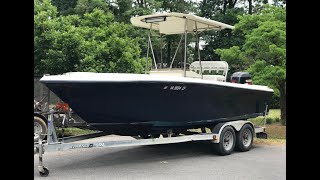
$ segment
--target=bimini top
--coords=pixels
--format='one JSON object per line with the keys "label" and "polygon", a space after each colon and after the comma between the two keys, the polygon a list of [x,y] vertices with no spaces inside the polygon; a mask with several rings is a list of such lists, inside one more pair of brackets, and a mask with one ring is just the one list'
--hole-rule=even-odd
{"label": "bimini top", "polygon": [[162,34],[180,34],[185,33],[185,23],[187,20],[187,33],[195,32],[197,31],[199,32],[207,30],[214,30],[233,29],[233,26],[216,21],[208,19],[203,18],[195,15],[179,13],[164,13],[160,14],[157,14],[140,16],[131,18],[131,23],[135,26],[149,29],[158,30]]}

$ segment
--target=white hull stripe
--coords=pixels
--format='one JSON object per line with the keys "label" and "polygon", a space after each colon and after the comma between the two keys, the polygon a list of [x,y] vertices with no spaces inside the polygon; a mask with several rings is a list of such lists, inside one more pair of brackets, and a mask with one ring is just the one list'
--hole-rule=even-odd
{"label": "white hull stripe", "polygon": [[256,85],[241,84],[226,82],[207,80],[195,78],[169,76],[161,75],[136,74],[122,73],[103,73],[81,72],[72,72],[59,75],[46,75],[42,77],[40,81],[47,82],[49,83],[50,81],[55,82],[166,82],[189,83],[206,84],[224,86],[230,87],[247,89],[265,91],[272,92],[274,91],[266,86]]}

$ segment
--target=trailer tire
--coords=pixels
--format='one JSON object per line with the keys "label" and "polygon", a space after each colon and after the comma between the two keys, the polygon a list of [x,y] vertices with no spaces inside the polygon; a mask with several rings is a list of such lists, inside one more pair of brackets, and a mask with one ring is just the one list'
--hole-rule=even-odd
{"label": "trailer tire", "polygon": [[234,129],[230,126],[226,126],[222,131],[220,137],[220,142],[215,144],[213,144],[215,150],[218,154],[223,156],[231,154],[233,152],[236,142],[236,138]]}
{"label": "trailer tire", "polygon": [[39,172],[40,176],[43,177],[47,177],[49,175],[49,171],[48,168],[44,167],[43,168],[44,172]]}
{"label": "trailer tire", "polygon": [[40,134],[46,134],[47,132],[47,128],[48,130],[46,122],[41,118],[36,116],[34,116],[34,141],[38,141],[40,137],[40,135],[41,135],[41,139],[45,138],[45,135],[42,135]]}
{"label": "trailer tire", "polygon": [[241,129],[236,135],[236,150],[242,152],[249,151],[251,149],[253,142],[253,131],[254,133],[252,126],[248,124],[245,124]]}

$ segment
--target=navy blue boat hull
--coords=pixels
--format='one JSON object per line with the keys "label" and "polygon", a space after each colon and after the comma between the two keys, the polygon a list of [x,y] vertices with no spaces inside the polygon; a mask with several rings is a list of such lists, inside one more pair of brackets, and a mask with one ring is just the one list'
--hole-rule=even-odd
{"label": "navy blue boat hull", "polygon": [[164,82],[54,82],[42,82],[60,98],[70,106],[73,110],[77,114],[90,125],[101,131],[122,135],[137,135],[141,132],[152,133],[159,132],[163,132],[169,129],[179,130],[183,131],[190,128],[211,127],[220,122],[252,118],[263,115],[268,101],[272,95],[272,92],[207,84],[192,83]]}

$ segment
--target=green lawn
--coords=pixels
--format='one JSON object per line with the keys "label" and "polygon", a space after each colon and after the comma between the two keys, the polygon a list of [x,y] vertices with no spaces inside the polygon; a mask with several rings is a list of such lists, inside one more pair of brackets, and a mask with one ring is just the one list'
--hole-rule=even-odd
{"label": "green lawn", "polygon": [[[70,136],[74,136],[88,134],[96,132],[97,131],[87,129],[83,129],[72,127],[68,128],[64,128],[64,136],[66,137]],[[58,137],[61,137],[61,129],[56,128],[56,132]]]}
{"label": "green lawn", "polygon": [[[286,141],[286,126],[282,126],[279,121],[280,119],[280,109],[270,109],[268,114],[266,118],[269,119],[270,124],[266,124],[266,132],[268,135],[268,139],[261,139],[255,138],[254,140],[254,144],[281,145],[285,145]],[[249,119],[254,125],[263,126],[264,124],[263,117],[261,116],[253,119]],[[201,132],[201,130],[199,129],[192,129],[191,131],[197,132]],[[209,128],[208,130],[207,128],[207,132],[210,132]]]}
{"label": "green lawn", "polygon": [[[266,125],[266,132],[268,135],[268,139],[261,139],[255,138],[254,144],[274,144],[285,145],[286,143],[286,126],[282,126],[279,121],[280,119],[280,109],[270,109],[269,113],[266,118],[270,120],[268,122]],[[264,125],[263,116],[252,119],[249,119],[256,125]]]}
{"label": "green lawn", "polygon": [[[270,109],[268,114],[266,118],[267,119],[272,119],[270,120],[274,123],[278,121],[279,123],[280,117],[280,109]],[[264,121],[263,122],[263,118],[264,117],[260,116],[259,117],[251,119],[248,119],[256,125],[263,125]]]}

